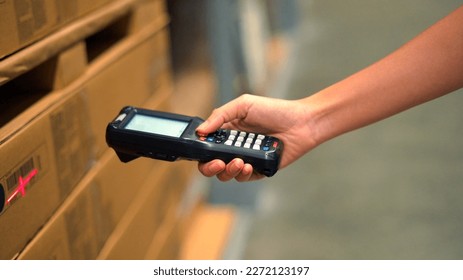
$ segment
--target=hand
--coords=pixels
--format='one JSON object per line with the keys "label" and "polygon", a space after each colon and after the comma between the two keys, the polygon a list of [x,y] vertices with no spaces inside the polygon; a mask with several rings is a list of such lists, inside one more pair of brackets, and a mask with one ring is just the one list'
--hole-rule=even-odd
{"label": "hand", "polygon": [[[310,134],[308,112],[306,105],[299,101],[283,100],[245,94],[219,108],[214,110],[208,119],[196,129],[199,135],[206,135],[215,131],[220,128],[235,129],[243,131],[260,133],[274,136],[282,140],[285,146],[280,164],[280,169],[285,167],[307,152],[315,146],[315,142]],[[254,180],[263,178],[263,175],[253,172],[252,166],[237,158],[226,164],[220,160],[214,160],[207,163],[198,163],[198,169],[204,175],[210,177],[215,176],[222,181],[227,181],[234,178],[239,182]]]}

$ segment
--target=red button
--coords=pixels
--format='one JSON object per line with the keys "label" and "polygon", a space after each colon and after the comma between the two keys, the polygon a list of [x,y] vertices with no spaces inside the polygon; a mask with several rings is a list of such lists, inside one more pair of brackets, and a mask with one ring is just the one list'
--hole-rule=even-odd
{"label": "red button", "polygon": [[273,144],[273,146],[275,149],[278,145],[278,143],[276,140]]}

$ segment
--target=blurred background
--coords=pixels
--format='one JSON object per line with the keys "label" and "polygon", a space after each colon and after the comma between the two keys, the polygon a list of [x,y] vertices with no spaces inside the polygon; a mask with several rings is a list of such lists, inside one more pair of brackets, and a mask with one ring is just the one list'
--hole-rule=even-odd
{"label": "blurred background", "polygon": [[325,143],[270,178],[248,183],[224,182],[202,176],[197,170],[197,162],[181,161],[173,163],[141,158],[126,164],[121,162],[105,142],[106,126],[126,104],[207,118],[213,109],[245,93],[288,99],[297,99],[311,95],[382,58],[461,5],[459,0],[153,0],[56,0],[6,1],[0,3],[0,259],[459,259],[463,258],[463,120],[463,94],[459,91]]}
{"label": "blurred background", "polygon": [[[209,203],[234,205],[238,212],[223,258],[230,259],[458,259],[463,257],[463,207],[460,199],[463,195],[463,151],[460,140],[463,135],[462,114],[463,96],[457,92],[368,127],[337,138],[323,145],[271,178],[255,183],[221,183],[213,179],[208,194]],[[176,23],[191,16],[191,22],[203,22],[204,38],[208,45],[199,49],[211,48],[197,56],[209,61],[217,78],[218,88],[216,107],[244,92],[293,99],[305,97],[363,68],[391,52],[460,5],[461,1],[452,0],[436,1],[364,1],[310,0],[304,1],[206,1],[175,1],[169,2],[175,12],[172,21],[174,56],[181,57],[184,64],[191,63],[191,45],[180,41],[190,39],[179,35],[176,42]],[[185,33],[195,36],[189,29]]]}

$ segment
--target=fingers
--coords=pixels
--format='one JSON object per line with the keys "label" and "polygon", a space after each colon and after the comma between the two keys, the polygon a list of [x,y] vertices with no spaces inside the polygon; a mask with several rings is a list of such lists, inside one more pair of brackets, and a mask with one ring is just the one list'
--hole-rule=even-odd
{"label": "fingers", "polygon": [[233,179],[235,179],[240,182],[251,181],[254,177],[253,169],[251,165],[244,163],[242,159],[237,158],[233,160],[227,164],[220,160],[214,160],[210,162],[206,163],[202,163],[198,164],[198,168],[201,173],[207,177],[211,177],[216,176],[219,180],[224,182]]}
{"label": "fingers", "polygon": [[[252,105],[253,101],[255,97],[247,94],[244,94],[239,97],[214,110],[208,118],[202,124],[197,127],[196,131],[198,135],[204,136],[214,132],[220,128],[225,124],[238,120],[242,120],[247,117],[249,109]],[[210,177],[216,176],[221,181],[228,181],[232,179],[235,179],[240,182],[248,181],[263,178],[264,176],[253,172],[253,167],[249,164],[245,164],[242,159],[237,158],[226,164],[220,160],[215,160],[205,163],[199,163],[198,166],[199,171],[205,176]]]}
{"label": "fingers", "polygon": [[235,178],[238,182],[244,182],[253,180],[254,173],[253,172],[253,167],[249,164],[245,163],[243,168],[241,171]]}

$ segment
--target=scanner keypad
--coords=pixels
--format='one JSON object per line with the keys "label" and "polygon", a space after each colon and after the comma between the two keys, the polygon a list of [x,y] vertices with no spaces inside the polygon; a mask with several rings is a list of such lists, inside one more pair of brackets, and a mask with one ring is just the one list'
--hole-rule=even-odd
{"label": "scanner keypad", "polygon": [[219,144],[223,143],[225,145],[238,147],[242,147],[248,149],[268,151],[277,147],[278,143],[274,138],[270,136],[266,136],[262,134],[249,133],[241,131],[235,130],[220,129],[214,133],[208,135],[204,137],[200,137],[200,140]]}

